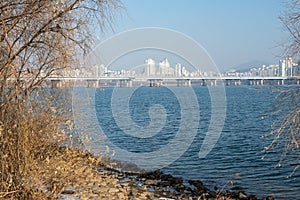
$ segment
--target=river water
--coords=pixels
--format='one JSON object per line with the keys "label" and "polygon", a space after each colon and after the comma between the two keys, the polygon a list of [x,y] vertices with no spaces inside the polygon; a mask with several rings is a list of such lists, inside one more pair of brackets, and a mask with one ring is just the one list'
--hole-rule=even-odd
{"label": "river water", "polygon": [[[81,130],[91,129],[91,126],[97,126],[97,128],[85,132],[92,132],[92,137],[96,142],[97,146],[101,145],[101,141],[107,141],[123,150],[121,157],[128,152],[137,155],[143,153],[144,160],[150,159],[151,152],[161,152],[158,150],[168,147],[170,156],[176,157],[164,166],[161,171],[177,176],[181,176],[186,179],[201,179],[211,190],[215,186],[227,189],[237,186],[242,187],[247,194],[256,194],[260,197],[270,195],[278,199],[300,199],[300,174],[298,169],[291,177],[287,178],[295,167],[288,164],[281,167],[276,167],[281,155],[281,149],[276,149],[271,153],[265,156],[262,151],[265,146],[270,143],[272,138],[265,139],[260,136],[271,131],[271,125],[275,118],[269,116],[271,106],[275,103],[279,92],[272,92],[272,86],[225,86],[225,97],[222,92],[215,94],[206,87],[196,86],[191,88],[183,87],[151,87],[123,88],[77,89],[72,108],[79,112],[78,118],[93,121],[88,123],[82,122],[80,126]],[[199,158],[199,152],[212,120],[219,120],[216,124],[220,125],[224,121],[219,137],[212,149],[205,157]],[[111,148],[111,156],[120,159],[115,151]],[[89,101],[92,106],[90,111],[83,102]],[[164,152],[155,156],[158,158],[167,158]],[[84,93],[89,95],[87,99],[83,96],[83,100],[77,97]],[[136,162],[135,158],[128,157],[124,161]],[[185,91],[192,90],[196,98],[196,106],[192,94]],[[176,138],[180,131],[187,137]],[[223,115],[213,119],[213,112]],[[171,143],[171,141],[179,139],[184,142]],[[182,123],[183,118],[188,118],[186,124]],[[219,101],[223,101],[225,108],[222,103],[215,105]],[[101,133],[97,139],[98,129]],[[183,151],[177,154],[171,152]]]}

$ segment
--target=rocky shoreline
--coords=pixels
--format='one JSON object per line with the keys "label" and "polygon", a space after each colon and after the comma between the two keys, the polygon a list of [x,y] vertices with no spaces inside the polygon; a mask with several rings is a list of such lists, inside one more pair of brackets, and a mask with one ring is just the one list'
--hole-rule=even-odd
{"label": "rocky shoreline", "polygon": [[[140,170],[127,172],[120,170],[120,168],[115,168],[100,160],[100,162],[90,154],[85,154],[86,159],[94,163],[78,174],[85,180],[79,184],[71,182],[67,185],[65,185],[61,193],[58,197],[62,200],[74,200],[97,199],[115,199],[138,200],[154,199],[161,200],[193,200],[218,199],[223,200],[227,199],[248,200],[255,200],[259,198],[255,195],[248,195],[239,187],[234,188],[230,191],[228,190],[222,191],[215,187],[213,191],[208,188],[199,180],[185,180],[181,177],[175,177],[169,174],[165,174],[159,170],[152,172],[145,172]],[[265,200],[273,200],[274,198],[270,196],[262,198]]]}
{"label": "rocky shoreline", "polygon": [[[136,174],[117,172],[118,183],[127,188],[128,198],[131,199],[169,199],[167,200],[176,199],[190,200],[195,199],[199,200],[202,199],[229,199],[252,200],[256,200],[259,198],[255,195],[248,195],[238,187],[232,189],[236,191],[231,191],[227,190],[223,192],[218,190],[218,188],[215,188],[215,191],[210,190],[199,180],[192,180],[184,181],[182,177],[175,177],[169,174],[165,174],[159,170],[153,172],[143,173]],[[271,200],[275,198],[269,196],[262,199],[264,200]]]}

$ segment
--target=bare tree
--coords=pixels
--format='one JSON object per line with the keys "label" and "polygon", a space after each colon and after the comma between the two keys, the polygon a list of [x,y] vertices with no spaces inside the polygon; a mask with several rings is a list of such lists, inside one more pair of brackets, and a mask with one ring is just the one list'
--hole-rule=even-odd
{"label": "bare tree", "polygon": [[287,3],[287,7],[285,12],[282,16],[278,17],[284,26],[284,30],[288,32],[289,36],[285,44],[284,45],[286,50],[285,54],[290,55],[296,55],[299,53],[300,47],[300,1],[298,0],[289,0]]}
{"label": "bare tree", "polygon": [[[280,94],[277,98],[275,103],[272,109],[272,117],[277,120],[273,123],[272,127],[272,131],[263,137],[273,136],[272,142],[267,146],[264,149],[266,153],[272,152],[276,148],[282,150],[282,154],[278,164],[279,167],[283,164],[290,164],[295,166],[293,173],[300,165],[299,161],[300,157],[300,90],[299,86],[292,86],[279,89]],[[289,34],[288,40],[285,44],[285,54],[289,54],[295,56],[297,56],[300,50],[300,0],[289,0],[287,6],[286,12],[279,18],[283,24],[285,29]]]}
{"label": "bare tree", "polygon": [[281,93],[276,99],[275,103],[271,109],[272,113],[271,115],[272,119],[276,119],[272,126],[272,131],[263,137],[268,137],[273,136],[273,139],[269,145],[264,148],[265,153],[273,152],[275,149],[279,149],[283,152],[279,161],[278,166],[282,166],[284,164],[295,165],[294,171],[300,166],[299,160],[300,158],[300,91],[298,86],[291,87],[281,88],[276,91]]}
{"label": "bare tree", "polygon": [[92,44],[91,35],[92,31],[101,29],[112,22],[115,10],[120,7],[116,0],[110,0],[106,1],[100,0],[91,0],[87,1],[75,0],[59,0],[55,1],[45,0],[1,0],[0,11],[0,34],[1,54],[0,76],[3,80],[0,89],[1,95],[10,81],[18,87],[16,91],[21,90],[26,93],[31,89],[41,84],[45,78],[56,72],[62,71],[68,67],[73,67],[79,53],[85,53]]}
{"label": "bare tree", "polygon": [[[57,139],[62,131],[59,127],[66,119],[60,116],[64,109],[58,110],[52,107],[58,103],[44,96],[39,102],[39,92],[46,78],[53,75],[57,76],[67,71],[71,71],[74,66],[78,65],[78,56],[85,54],[93,45],[92,34],[96,32],[103,31],[105,27],[110,27],[116,13],[118,13],[121,6],[118,0],[0,0],[0,126],[0,198],[4,197],[29,199],[23,192],[25,183],[35,167],[39,166],[37,159],[44,159],[51,146],[59,141]],[[10,197],[13,194],[20,194],[21,196]]]}

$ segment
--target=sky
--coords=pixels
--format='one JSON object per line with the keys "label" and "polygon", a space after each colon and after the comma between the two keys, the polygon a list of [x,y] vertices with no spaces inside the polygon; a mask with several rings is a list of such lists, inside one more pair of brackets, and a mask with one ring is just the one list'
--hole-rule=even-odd
{"label": "sky", "polygon": [[186,1],[168,0],[123,0],[123,4],[126,10],[116,20],[114,24],[114,33],[109,33],[112,34],[136,28],[151,27],[158,27],[170,29],[184,33],[195,40],[206,49],[218,67],[222,70],[232,69],[241,64],[256,61],[261,61],[269,64],[272,63],[277,64],[279,60],[284,57],[282,45],[287,40],[287,34],[284,30],[279,18],[285,11],[286,5],[284,0],[190,0]]}

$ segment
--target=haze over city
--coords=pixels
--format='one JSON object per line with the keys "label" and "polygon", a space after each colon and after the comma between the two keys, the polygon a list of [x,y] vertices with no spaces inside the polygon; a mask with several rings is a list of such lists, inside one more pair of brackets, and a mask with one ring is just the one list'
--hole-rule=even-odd
{"label": "haze over city", "polygon": [[[283,45],[286,41],[288,37],[287,33],[283,31],[283,25],[278,18],[287,10],[286,5],[283,1],[263,0],[251,0],[239,1],[233,0],[223,1],[219,0],[207,1],[201,1],[193,0],[188,2],[180,1],[176,1],[176,5],[172,0],[160,1],[156,0],[150,1],[141,1],[127,0],[123,4],[127,12],[121,17],[116,19],[114,30],[105,34],[104,38],[110,37],[117,33],[131,29],[147,27],[159,27],[171,29],[186,34],[195,40],[206,49],[221,71],[224,72],[230,69],[234,69],[246,63],[255,65],[268,64],[278,64],[279,60],[285,57]],[[139,59],[137,54],[136,59],[128,58],[127,65],[139,65],[143,63],[144,59]],[[161,60],[167,56],[154,55],[149,55],[156,60]],[[168,59],[172,62],[181,62],[173,59]],[[115,65],[121,65],[118,61]],[[122,61],[124,66],[125,57]],[[248,66],[251,67],[259,67],[257,66]]]}

